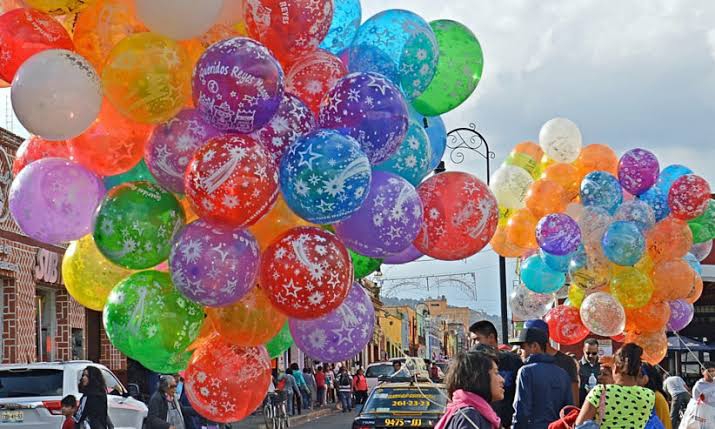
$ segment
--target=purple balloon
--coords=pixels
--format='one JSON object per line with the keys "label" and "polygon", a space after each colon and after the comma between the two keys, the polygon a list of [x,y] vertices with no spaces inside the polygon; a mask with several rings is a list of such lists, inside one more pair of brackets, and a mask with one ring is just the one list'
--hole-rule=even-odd
{"label": "purple balloon", "polygon": [[319,119],[319,127],[335,129],[343,134],[351,136],[357,140],[373,165],[386,161],[398,150],[408,130],[408,110],[400,90],[383,76],[378,73],[351,73],[340,80],[325,96],[321,104]]}
{"label": "purple balloon", "polygon": [[212,225],[202,220],[196,220],[182,229],[175,237],[169,259],[169,263],[172,280],[177,289],[190,300],[206,306],[224,306],[238,301],[253,288],[257,279],[260,253],[257,242],[253,235],[246,230]]}
{"label": "purple balloon", "polygon": [[536,229],[536,234],[537,242],[542,250],[550,254],[562,256],[568,254],[577,250],[581,242],[581,232],[578,223],[568,215],[558,213],[554,213],[543,217],[538,223]]}
{"label": "purple balloon", "polygon": [[391,265],[403,264],[414,261],[418,259],[424,255],[412,244],[402,251],[398,253],[388,256],[383,259],[383,264],[393,264]]}
{"label": "purple balloon", "polygon": [[199,59],[195,67],[193,78],[193,90],[194,104],[213,126],[222,131],[233,131],[241,133],[250,133],[266,125],[276,112],[283,97],[284,87],[284,76],[280,65],[267,48],[252,39],[239,37],[221,41],[209,47]]}
{"label": "purple balloon", "polygon": [[375,311],[370,297],[360,284],[354,283],[348,295],[342,304],[334,311],[320,318],[307,320],[290,319],[289,323],[291,334],[297,346],[312,359],[330,363],[346,360],[354,356],[367,345],[372,337],[375,323]]}
{"label": "purple balloon", "polygon": [[48,244],[58,244],[81,238],[91,232],[95,216],[95,212],[105,193],[104,185],[98,177],[81,165],[70,160],[59,158],[45,158],[31,163],[18,174],[13,181],[9,191],[9,209],[16,223],[25,234],[38,241]]}
{"label": "purple balloon", "polygon": [[694,308],[693,304],[681,299],[677,300],[671,301],[668,302],[671,312],[669,320],[666,326],[669,331],[679,331],[686,327],[692,320],[694,315]]}
{"label": "purple balloon", "polygon": [[277,112],[267,125],[251,134],[270,154],[276,165],[280,165],[280,160],[291,144],[304,134],[308,133],[315,128],[316,123],[314,115],[304,102],[294,95],[286,93],[281,103]]}
{"label": "purple balloon", "polygon": [[638,196],[644,193],[656,183],[659,175],[660,169],[657,157],[651,152],[640,148],[636,148],[625,153],[620,159],[618,167],[618,178],[623,188],[631,194]]}
{"label": "purple balloon", "polygon": [[402,177],[390,173],[379,171],[373,171],[369,194],[359,210],[345,220],[335,224],[335,231],[347,247],[362,255],[377,258],[381,258],[401,252],[410,246],[419,233],[423,219],[423,206],[415,187]]}
{"label": "purple balloon", "polygon": [[159,125],[155,128],[149,141],[145,148],[145,161],[152,175],[162,187],[172,192],[184,194],[184,173],[195,151],[202,146],[211,138],[221,133],[209,124],[196,109],[188,109],[182,111],[169,121]]}

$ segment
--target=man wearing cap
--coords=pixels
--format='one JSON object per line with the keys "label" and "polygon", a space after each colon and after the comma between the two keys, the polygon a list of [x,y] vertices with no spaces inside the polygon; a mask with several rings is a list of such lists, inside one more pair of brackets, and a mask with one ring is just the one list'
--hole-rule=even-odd
{"label": "man wearing cap", "polygon": [[555,358],[545,353],[548,340],[548,335],[543,330],[535,328],[524,328],[510,343],[520,345],[520,353],[525,364],[517,373],[516,388],[516,393],[513,406],[515,411],[512,421],[512,429],[547,429],[549,424],[559,419],[559,412],[564,406],[572,404],[573,400],[570,379],[566,372],[555,364]]}
{"label": "man wearing cap", "polygon": [[[576,403],[579,399],[579,373],[577,360],[572,357],[552,347],[548,341],[547,342],[545,353],[554,358],[555,364],[565,370],[571,381],[572,396],[574,402],[570,405],[580,406],[582,403]],[[535,328],[544,331],[548,337],[550,337],[548,324],[542,320],[538,319],[525,321],[524,328]]]}

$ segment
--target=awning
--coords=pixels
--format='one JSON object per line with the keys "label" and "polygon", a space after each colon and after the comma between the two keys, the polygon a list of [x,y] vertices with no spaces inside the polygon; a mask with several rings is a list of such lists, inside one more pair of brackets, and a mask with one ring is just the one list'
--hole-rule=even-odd
{"label": "awning", "polygon": [[715,351],[715,346],[709,345],[691,338],[683,336],[672,336],[668,338],[668,349],[675,351],[686,351],[690,350],[695,352],[699,351],[706,352]]}

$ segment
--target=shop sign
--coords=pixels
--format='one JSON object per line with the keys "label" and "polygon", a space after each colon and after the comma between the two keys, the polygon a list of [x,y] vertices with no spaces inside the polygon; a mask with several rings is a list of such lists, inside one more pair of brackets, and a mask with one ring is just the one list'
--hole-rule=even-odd
{"label": "shop sign", "polygon": [[62,284],[61,271],[61,266],[60,268],[61,260],[57,253],[44,249],[38,249],[34,271],[35,277],[36,280],[52,284]]}

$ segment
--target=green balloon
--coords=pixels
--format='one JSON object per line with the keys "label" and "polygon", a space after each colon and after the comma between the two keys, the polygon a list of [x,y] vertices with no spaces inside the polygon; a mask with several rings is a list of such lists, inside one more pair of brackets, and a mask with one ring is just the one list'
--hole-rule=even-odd
{"label": "green balloon", "polygon": [[439,59],[435,75],[429,86],[419,97],[412,101],[413,107],[420,113],[426,116],[436,116],[452,110],[465,101],[475,90],[481,78],[483,67],[483,53],[479,42],[474,34],[465,26],[455,21],[449,20],[438,20],[430,23],[439,46]]}
{"label": "green balloon", "polygon": [[121,174],[105,177],[103,180],[105,187],[108,190],[114,187],[127,182],[146,181],[157,184],[159,184],[151,174],[143,158],[140,162],[131,169]]}
{"label": "green balloon", "polygon": [[715,238],[715,200],[709,200],[706,211],[700,216],[687,222],[693,234],[693,243],[702,243]]}
{"label": "green balloon", "polygon": [[161,372],[173,372],[163,370],[185,365],[188,361],[187,348],[198,336],[204,317],[202,307],[182,296],[173,285],[168,273],[151,270],[136,273],[119,282],[113,289],[109,296],[103,312],[103,323],[108,336],[113,345],[123,353],[140,362],[149,368]]}
{"label": "green balloon", "polygon": [[266,348],[268,352],[271,359],[275,359],[291,347],[294,342],[291,334],[288,321],[286,322],[281,330],[266,344]]}
{"label": "green balloon", "polygon": [[171,241],[174,234],[184,223],[185,219],[183,209],[174,195],[155,184],[144,181],[142,182],[129,182],[113,188],[106,195],[99,208],[93,235],[97,247],[106,258],[121,266],[132,269],[144,269],[154,267],[167,259],[171,249]]}
{"label": "green balloon", "polygon": [[139,362],[146,368],[158,373],[171,374],[175,374],[186,369],[193,352],[185,351],[170,355],[161,357],[157,359],[153,358],[148,359],[146,358]]}
{"label": "green balloon", "polygon": [[361,255],[354,251],[350,249],[348,249],[351,257],[354,269],[354,276],[356,280],[363,278],[379,269],[379,268],[382,263],[382,259],[371,258],[366,256]]}

